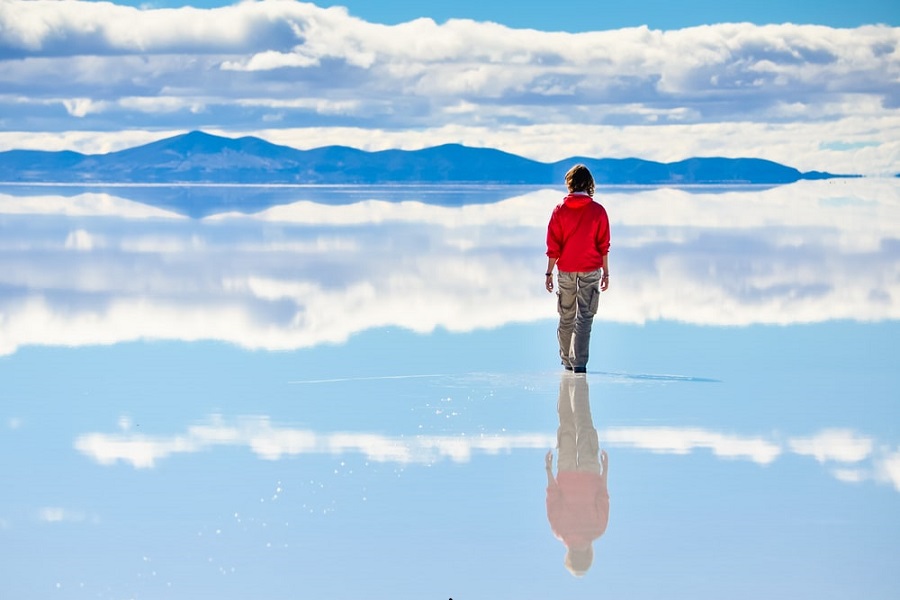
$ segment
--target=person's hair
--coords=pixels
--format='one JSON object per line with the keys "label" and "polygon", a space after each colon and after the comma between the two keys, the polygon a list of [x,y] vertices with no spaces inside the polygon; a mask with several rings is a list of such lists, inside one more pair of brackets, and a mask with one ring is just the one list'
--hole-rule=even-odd
{"label": "person's hair", "polygon": [[595,186],[593,177],[589,169],[584,164],[576,164],[566,173],[565,180],[569,192],[584,192],[591,196],[594,196]]}
{"label": "person's hair", "polygon": [[565,558],[565,565],[571,574],[577,577],[582,577],[590,568],[593,562],[593,546],[588,546],[587,548],[578,550],[574,549],[569,549]]}
{"label": "person's hair", "polygon": [[594,177],[589,169],[585,166],[581,164],[577,164],[566,173],[566,186],[570,192],[583,192],[590,196],[594,196]]}

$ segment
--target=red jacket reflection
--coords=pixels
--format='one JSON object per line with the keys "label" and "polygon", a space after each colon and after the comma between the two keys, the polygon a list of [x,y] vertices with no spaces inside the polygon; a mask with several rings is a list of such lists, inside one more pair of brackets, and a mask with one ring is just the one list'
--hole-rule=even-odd
{"label": "red jacket reflection", "polygon": [[609,514],[609,495],[604,478],[598,473],[582,471],[563,471],[558,473],[553,483],[548,485],[546,503],[548,520],[555,536],[571,549],[580,549],[588,546],[606,531]]}

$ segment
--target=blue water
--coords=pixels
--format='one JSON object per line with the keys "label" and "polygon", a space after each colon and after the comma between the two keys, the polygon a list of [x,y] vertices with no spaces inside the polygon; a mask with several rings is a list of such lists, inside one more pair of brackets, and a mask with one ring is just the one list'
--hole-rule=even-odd
{"label": "blue water", "polygon": [[586,575],[575,578],[563,565],[566,547],[552,535],[545,505],[545,453],[556,445],[560,381],[552,297],[543,290],[542,230],[558,191],[511,190],[511,197],[448,208],[388,197],[336,203],[288,202],[262,212],[189,218],[114,195],[26,197],[0,190],[0,547],[6,548],[0,598],[656,598],[896,598],[900,585],[894,561],[900,549],[900,376],[892,346],[899,335],[898,184],[875,180],[703,192],[647,189],[601,195],[613,219],[612,283],[595,326],[587,383],[593,425],[609,458],[610,517]]}

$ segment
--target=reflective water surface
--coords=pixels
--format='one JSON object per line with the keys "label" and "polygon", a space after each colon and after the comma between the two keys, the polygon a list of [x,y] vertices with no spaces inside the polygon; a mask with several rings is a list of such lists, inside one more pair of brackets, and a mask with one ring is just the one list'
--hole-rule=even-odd
{"label": "reflective water surface", "polygon": [[556,363],[554,301],[543,289],[543,228],[560,190],[514,188],[430,189],[232,189],[222,205],[200,202],[216,190],[158,190],[79,190],[0,188],[0,547],[5,551],[1,598],[694,598],[896,598],[900,587],[895,557],[900,553],[900,373],[894,347],[900,333],[900,184],[889,180],[841,180],[762,188],[600,190],[613,224],[610,289],[602,298],[587,377],[566,376]]}

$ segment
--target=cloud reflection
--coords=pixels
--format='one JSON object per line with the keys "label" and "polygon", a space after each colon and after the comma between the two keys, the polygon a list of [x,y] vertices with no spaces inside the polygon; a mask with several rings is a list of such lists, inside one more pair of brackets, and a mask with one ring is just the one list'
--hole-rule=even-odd
{"label": "cloud reflection", "polygon": [[307,454],[360,454],[368,460],[406,464],[432,464],[444,459],[467,463],[475,453],[494,454],[520,449],[545,448],[555,444],[555,436],[541,434],[452,436],[391,436],[361,432],[322,433],[307,429],[274,426],[268,417],[245,417],[228,424],[221,415],[213,415],[207,423],[192,426],[183,434],[170,437],[123,433],[117,434],[90,433],[78,437],[75,442],[76,449],[104,466],[122,462],[139,469],[155,467],[159,461],[177,454],[197,453],[218,446],[244,446],[263,460],[278,460],[286,457]]}
{"label": "cloud reflection", "polygon": [[748,460],[763,465],[769,464],[781,455],[782,449],[779,444],[757,437],[745,437],[720,433],[698,428],[660,427],[621,427],[607,430],[603,437],[609,444],[667,454],[688,454],[697,449],[711,450],[714,455],[723,458]]}
{"label": "cloud reflection", "polygon": [[53,187],[48,187],[46,194],[21,196],[14,194],[15,188],[6,193],[0,192],[0,214],[9,215],[63,215],[72,217],[107,216],[130,219],[162,218],[167,219],[183,219],[184,217],[175,213],[113,195],[109,193],[87,192],[70,197],[52,194]]}
{"label": "cloud reflection", "polygon": [[[479,455],[506,454],[523,450],[545,450],[557,446],[557,433],[534,432],[485,434],[425,435],[388,435],[371,432],[321,432],[310,429],[279,426],[266,416],[251,416],[229,419],[216,413],[202,423],[191,426],[181,434],[156,436],[128,431],[113,433],[92,432],[77,436],[74,449],[101,465],[110,466],[122,463],[137,469],[155,468],[164,460],[183,454],[194,454],[220,447],[244,447],[261,459],[272,461],[306,455],[360,455],[370,461],[408,465],[433,465],[445,460],[464,464]],[[891,485],[900,493],[900,450],[887,449],[869,437],[855,431],[826,429],[809,436],[792,438],[784,442],[774,437],[741,435],[694,427],[611,427],[599,430],[598,435],[605,447],[647,451],[655,454],[684,455],[707,450],[720,459],[749,461],[762,466],[770,465],[786,454],[811,457],[828,467],[831,475],[842,482],[855,483],[869,480]]]}
{"label": "cloud reflection", "polygon": [[[91,345],[149,339],[220,340],[248,348],[280,350],[343,342],[355,334],[376,327],[402,327],[416,332],[465,331],[554,318],[554,307],[533,274],[542,272],[546,220],[561,194],[556,190],[539,190],[502,201],[453,207],[375,199],[343,205],[324,205],[302,200],[249,215],[231,213],[196,221],[103,194],[64,200],[89,209],[61,208],[64,199],[25,201],[0,196],[0,352],[7,355],[26,345]],[[870,321],[900,319],[900,240],[895,226],[900,220],[900,182],[884,180],[805,182],[771,189],[702,190],[621,188],[599,194],[613,217],[612,284],[597,318],[629,323],[667,320],[706,325],[794,324],[843,319]]]}
{"label": "cloud reflection", "polygon": [[811,456],[821,463],[834,461],[845,463],[855,463],[865,460],[872,453],[875,441],[868,437],[861,436],[851,430],[841,429],[829,429],[819,432],[816,436],[805,438],[796,438],[789,441],[790,449],[800,455]]}
{"label": "cloud reflection", "polygon": [[37,511],[37,519],[41,522],[50,524],[63,523],[79,523],[90,522],[94,523],[98,522],[97,516],[90,516],[80,511],[65,508],[56,506],[52,507],[43,507]]}
{"label": "cloud reflection", "polygon": [[875,475],[877,480],[883,482],[892,484],[897,491],[900,492],[900,448],[886,454],[883,459],[879,461]]}

